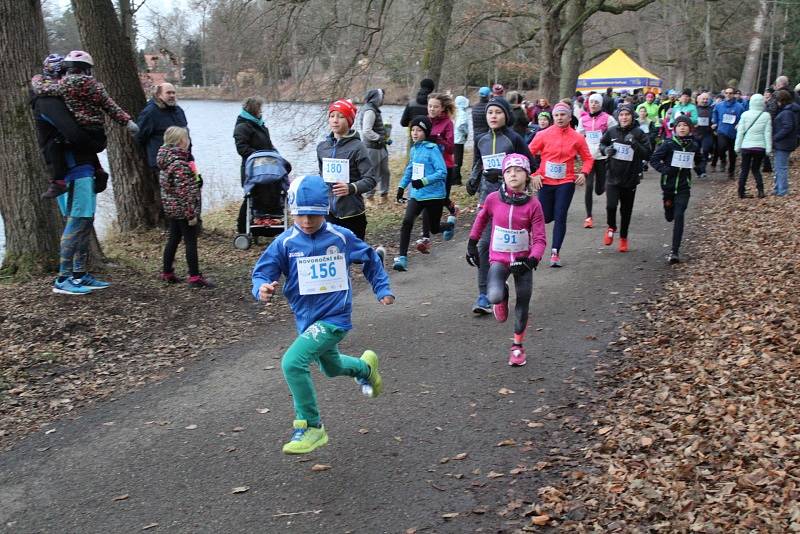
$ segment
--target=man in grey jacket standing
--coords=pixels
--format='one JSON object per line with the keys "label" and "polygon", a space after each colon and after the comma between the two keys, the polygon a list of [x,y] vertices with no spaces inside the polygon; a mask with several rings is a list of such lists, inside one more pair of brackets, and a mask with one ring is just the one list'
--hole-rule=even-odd
{"label": "man in grey jacket standing", "polygon": [[380,109],[384,99],[384,91],[380,89],[370,89],[365,96],[365,104],[362,110],[359,127],[361,138],[366,148],[369,159],[373,166],[373,173],[376,183],[376,188],[368,191],[364,196],[368,204],[372,202],[376,191],[378,192],[380,205],[385,203],[388,197],[390,179],[389,162],[387,146],[387,136]]}

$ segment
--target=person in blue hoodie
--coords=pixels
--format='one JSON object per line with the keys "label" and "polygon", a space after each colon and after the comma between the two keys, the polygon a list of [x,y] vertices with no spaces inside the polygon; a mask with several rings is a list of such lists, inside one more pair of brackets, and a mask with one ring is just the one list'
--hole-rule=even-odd
{"label": "person in blue hoodie", "polygon": [[736,101],[734,89],[729,87],[723,91],[725,99],[714,106],[712,117],[712,128],[717,132],[717,151],[723,159],[727,154],[728,166],[728,178],[733,181],[735,171],[736,155],[735,151],[736,127],[742,114],[745,110],[743,106]]}
{"label": "person in blue hoodie", "polygon": [[[455,216],[451,215],[445,224],[440,223],[443,206],[447,195],[446,188],[447,170],[442,153],[437,144],[426,140],[432,128],[431,120],[426,116],[416,116],[409,124],[413,143],[410,154],[410,159],[397,189],[397,202],[403,202],[405,189],[410,185],[412,186],[401,229],[399,256],[394,259],[393,269],[399,271],[407,271],[408,267],[407,255],[414,222],[421,213],[427,222],[425,226],[433,233],[443,232],[445,241],[452,239],[455,227]],[[423,239],[429,239],[430,235],[423,235]]]}
{"label": "person in blue hoodie", "polygon": [[800,105],[794,101],[793,95],[787,90],[781,89],[774,94],[778,101],[779,110],[772,128],[773,136],[772,145],[774,149],[774,194],[778,196],[785,196],[789,189],[788,178],[789,156],[797,148],[800,141]]}
{"label": "person in blue hoodie", "polygon": [[290,212],[294,218],[293,226],[277,236],[256,263],[252,275],[252,295],[261,302],[268,302],[277,289],[279,277],[285,275],[283,291],[295,316],[298,336],[282,357],[282,369],[293,399],[295,417],[291,439],[282,447],[285,454],[306,454],[326,444],[329,438],[321,420],[310,372],[311,363],[317,363],[327,377],[348,376],[355,378],[365,395],[376,398],[382,391],[382,381],[378,368],[378,356],[369,349],[358,358],[341,354],[337,346],[352,328],[352,289],[349,274],[350,265],[355,261],[362,261],[364,274],[371,284],[379,302],[387,306],[395,301],[380,256],[350,230],[325,221],[329,211],[328,187],[320,175],[299,177],[291,183],[287,196]]}

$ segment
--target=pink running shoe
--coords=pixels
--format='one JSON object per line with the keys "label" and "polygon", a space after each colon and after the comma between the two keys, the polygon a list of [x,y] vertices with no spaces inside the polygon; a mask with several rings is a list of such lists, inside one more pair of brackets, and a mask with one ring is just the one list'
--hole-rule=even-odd
{"label": "pink running shoe", "polygon": [[553,268],[560,268],[561,266],[560,256],[557,250],[553,249],[550,259],[550,267]]}
{"label": "pink running shoe", "polygon": [[429,238],[421,238],[416,241],[416,248],[420,253],[425,254],[429,254],[431,249],[431,242]]}
{"label": "pink running shoe", "polygon": [[523,346],[514,344],[511,348],[509,355],[508,366],[523,366],[527,363],[525,350]]}
{"label": "pink running shoe", "polygon": [[493,313],[496,320],[501,323],[506,321],[508,317],[508,301],[506,300],[498,304],[493,304]]}

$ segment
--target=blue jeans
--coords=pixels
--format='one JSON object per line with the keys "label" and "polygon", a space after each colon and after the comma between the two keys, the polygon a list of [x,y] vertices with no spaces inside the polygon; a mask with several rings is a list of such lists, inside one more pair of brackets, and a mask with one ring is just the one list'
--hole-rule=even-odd
{"label": "blue jeans", "polygon": [[774,160],[773,164],[774,172],[774,187],[773,191],[775,195],[782,196],[786,195],[788,192],[788,169],[790,152],[776,149],[774,152]]}
{"label": "blue jeans", "polygon": [[560,251],[563,243],[566,231],[567,214],[575,191],[575,182],[571,182],[559,185],[543,185],[538,194],[538,198],[542,206],[546,224],[554,221],[552,244],[552,248]]}

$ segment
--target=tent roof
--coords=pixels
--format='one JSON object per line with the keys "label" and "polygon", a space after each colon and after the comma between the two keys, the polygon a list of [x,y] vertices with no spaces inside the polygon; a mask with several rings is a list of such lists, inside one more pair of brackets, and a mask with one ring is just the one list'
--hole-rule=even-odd
{"label": "tent roof", "polygon": [[646,70],[629,57],[624,51],[618,49],[602,62],[581,74],[578,79],[577,90],[586,90],[609,87],[632,88],[649,86],[654,87],[661,87],[661,81],[656,75]]}

